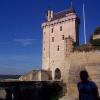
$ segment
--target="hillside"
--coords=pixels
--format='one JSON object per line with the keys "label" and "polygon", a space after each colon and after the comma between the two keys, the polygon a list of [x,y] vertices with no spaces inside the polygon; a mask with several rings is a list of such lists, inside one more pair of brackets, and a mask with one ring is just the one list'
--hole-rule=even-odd
{"label": "hillside", "polygon": [[5,79],[17,79],[22,75],[0,75],[0,80]]}

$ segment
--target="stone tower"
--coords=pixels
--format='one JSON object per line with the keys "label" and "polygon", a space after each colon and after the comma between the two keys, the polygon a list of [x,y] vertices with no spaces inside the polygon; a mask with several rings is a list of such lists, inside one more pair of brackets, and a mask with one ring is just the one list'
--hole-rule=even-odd
{"label": "stone tower", "polygon": [[[73,45],[72,44],[78,45],[79,43],[79,36],[78,32],[79,28],[79,19],[76,14],[75,10],[72,8],[71,8],[69,9],[55,13],[54,14],[53,10],[48,10],[46,17],[46,21],[42,24],[43,36],[43,42],[42,59],[42,69],[44,70],[48,70],[52,71],[52,78],[55,79],[61,79],[65,76],[63,74],[65,70],[66,69],[64,68],[68,66],[65,66],[65,58],[67,50],[70,49],[67,47],[71,47],[71,48],[73,47],[67,44],[69,44]],[[70,44],[69,42],[70,40],[71,42]],[[68,40],[68,43],[67,42]]]}

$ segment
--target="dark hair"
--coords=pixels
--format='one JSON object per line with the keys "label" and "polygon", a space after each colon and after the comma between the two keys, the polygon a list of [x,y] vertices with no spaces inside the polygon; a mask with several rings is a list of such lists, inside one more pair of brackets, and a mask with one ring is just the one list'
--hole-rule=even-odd
{"label": "dark hair", "polygon": [[84,70],[80,72],[80,77],[82,80],[87,79],[88,79],[89,76],[87,71],[85,70]]}

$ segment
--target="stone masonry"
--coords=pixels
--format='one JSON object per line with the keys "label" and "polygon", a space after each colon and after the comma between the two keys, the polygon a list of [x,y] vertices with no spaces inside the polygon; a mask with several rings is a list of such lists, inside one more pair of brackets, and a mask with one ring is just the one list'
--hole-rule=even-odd
{"label": "stone masonry", "polygon": [[100,55],[100,51],[91,51],[87,52],[83,51],[84,52],[74,51],[73,53],[73,46],[78,46],[79,42],[79,36],[78,32],[79,28],[79,19],[74,9],[70,8],[72,9],[65,10],[57,13],[55,13],[51,10],[49,10],[46,17],[46,21],[42,24],[43,35],[43,39],[42,58],[42,70],[34,70],[29,73],[25,75],[20,78],[21,81],[38,81],[59,80],[66,84],[66,92],[62,98],[59,99],[62,100],[78,100],[78,96],[77,83],[80,81],[79,74],[81,70],[87,70],[90,76],[90,80],[94,81],[97,84],[99,92],[100,94]]}
{"label": "stone masonry", "polygon": [[[68,42],[68,37],[70,37],[73,43],[77,45],[79,44],[78,30],[79,24],[79,19],[76,14],[74,9],[70,8],[72,9],[65,10],[57,13],[55,13],[51,10],[49,10],[47,14],[47,18],[45,22],[42,24],[43,34],[43,44],[42,55],[43,53],[42,60],[42,69],[44,70],[48,70],[52,71],[52,78],[55,79],[55,73],[56,69],[58,69],[63,73],[63,72],[65,68],[64,62],[65,60],[65,55],[68,44],[67,46],[68,43],[66,43],[66,38]],[[63,74],[62,74],[61,80],[63,80],[62,77],[64,77]]]}
{"label": "stone masonry", "polygon": [[[75,51],[76,52],[71,52],[74,46],[79,44],[79,36],[78,32],[79,28],[79,19],[77,15],[76,14],[75,10],[71,8],[71,9],[66,10],[56,13],[55,13],[51,10],[48,11],[46,21],[42,24],[43,34],[43,38],[42,61],[42,69],[46,70],[50,70],[52,73],[52,78],[53,80],[57,79],[55,78],[57,70],[59,74],[56,75],[60,76],[58,75],[61,74],[61,77],[56,77],[66,83],[66,88],[67,92],[66,93],[60,100],[77,100],[78,98],[78,97],[77,83],[80,81],[79,74],[81,70],[87,70],[90,76],[90,79],[94,81],[97,84],[99,92],[100,94],[100,78],[99,80],[100,74],[100,51],[81,52]],[[93,74],[94,73],[96,74]]]}

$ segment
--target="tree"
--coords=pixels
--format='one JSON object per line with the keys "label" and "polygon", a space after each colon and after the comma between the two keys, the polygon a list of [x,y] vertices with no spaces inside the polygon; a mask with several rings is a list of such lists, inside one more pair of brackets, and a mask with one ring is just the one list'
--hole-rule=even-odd
{"label": "tree", "polygon": [[94,39],[93,40],[93,36],[98,35],[100,35],[100,27],[97,27],[92,34],[90,38],[90,44],[92,44],[94,46],[100,46],[100,38]]}
{"label": "tree", "polygon": [[100,27],[97,27],[94,31],[94,35],[100,35]]}

